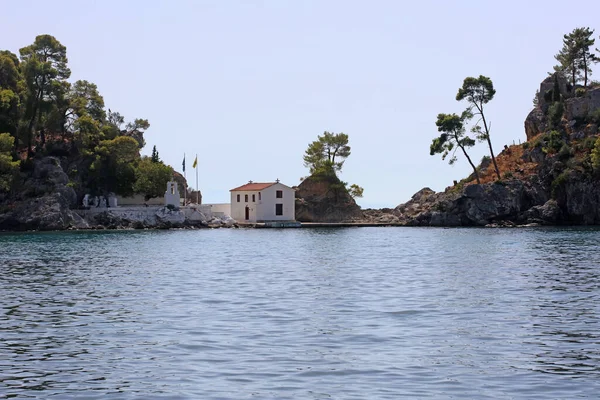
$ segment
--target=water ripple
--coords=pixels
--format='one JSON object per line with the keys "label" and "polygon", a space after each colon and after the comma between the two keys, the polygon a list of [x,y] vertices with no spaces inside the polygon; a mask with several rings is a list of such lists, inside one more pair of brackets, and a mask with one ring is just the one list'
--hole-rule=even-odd
{"label": "water ripple", "polygon": [[24,234],[0,234],[0,398],[113,399],[333,399],[462,398],[495,399],[597,398],[600,387],[600,231],[595,229],[529,229],[517,230],[471,229],[366,228],[347,229],[84,232]]}

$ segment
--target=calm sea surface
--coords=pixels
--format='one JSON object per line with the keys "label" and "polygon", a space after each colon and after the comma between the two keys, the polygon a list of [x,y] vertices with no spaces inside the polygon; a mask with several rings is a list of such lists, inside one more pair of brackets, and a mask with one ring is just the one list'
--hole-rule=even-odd
{"label": "calm sea surface", "polygon": [[353,228],[343,229],[231,230],[39,233],[35,234],[0,234],[0,398],[69,399],[446,399],[600,399],[600,229],[471,229]]}

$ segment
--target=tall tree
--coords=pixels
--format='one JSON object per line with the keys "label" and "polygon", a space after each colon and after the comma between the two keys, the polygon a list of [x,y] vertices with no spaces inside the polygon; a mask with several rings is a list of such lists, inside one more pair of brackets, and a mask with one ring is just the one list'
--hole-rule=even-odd
{"label": "tall tree", "polygon": [[346,158],[350,155],[352,149],[348,146],[349,138],[347,134],[341,133],[336,134],[325,131],[323,135],[318,136],[317,140],[309,144],[304,156],[304,165],[310,169],[311,174],[318,172],[333,172],[340,171]]}
{"label": "tall tree", "polygon": [[12,156],[10,155],[13,145],[14,138],[8,133],[0,133],[0,196],[10,190],[14,177],[18,170],[19,162],[17,161],[13,161]]}
{"label": "tall tree", "polygon": [[555,59],[560,63],[554,67],[555,71],[562,73],[566,75],[570,75],[571,84],[574,87],[577,81],[580,77],[580,72],[576,60],[576,53],[575,42],[572,36],[564,34],[563,39],[563,48],[555,55]]}
{"label": "tall tree", "polygon": [[563,47],[555,57],[559,61],[559,65],[555,66],[555,70],[567,72],[571,75],[571,82],[574,87],[578,81],[583,75],[584,85],[587,88],[588,76],[592,73],[591,66],[600,60],[595,54],[591,52],[591,47],[595,44],[595,39],[593,38],[594,30],[587,27],[575,28],[571,33],[563,35]]}
{"label": "tall tree", "polygon": [[147,200],[151,198],[160,197],[164,195],[167,182],[173,178],[173,169],[161,162],[154,162],[151,158],[143,157],[138,164],[136,171],[136,181],[134,185],[134,189],[136,193],[144,194]]}
{"label": "tall tree", "polygon": [[159,154],[156,148],[156,144],[155,146],[154,144],[151,157],[151,162],[156,163],[162,162],[161,161],[159,157]]}
{"label": "tall tree", "polygon": [[100,142],[96,149],[96,156],[95,160],[90,167],[90,180],[89,184],[97,194],[101,194],[105,195],[112,192],[122,195],[131,195],[134,191],[133,186],[136,180],[135,171],[136,164],[139,159],[139,149],[137,141],[130,137],[120,136],[112,140],[105,140]]}
{"label": "tall tree", "polygon": [[137,118],[139,119],[135,119],[133,123],[127,123],[125,131],[125,136],[129,136],[135,139],[138,143],[140,149],[145,146],[144,131],[148,129],[150,125],[147,119],[141,119]]}
{"label": "tall tree", "polygon": [[[458,91],[456,98],[457,101],[467,100],[468,104],[468,113],[479,117],[479,120],[471,130],[477,135],[478,140],[487,142],[495,170],[498,179],[501,179],[493,149],[490,136],[491,122],[489,125],[486,120],[484,112],[484,105],[493,99],[496,92],[490,78],[480,75],[478,78],[470,77],[465,78],[463,85]],[[480,122],[483,122],[483,128],[481,127]]]}
{"label": "tall tree", "polygon": [[0,51],[0,132],[8,132],[16,138],[19,116],[20,94],[19,85],[22,79],[19,68],[19,61],[16,55],[8,51]]}
{"label": "tall tree", "polygon": [[455,154],[457,146],[460,149],[471,166],[474,172],[477,182],[480,183],[479,175],[477,170],[466,150],[466,149],[475,145],[475,140],[465,134],[465,122],[473,116],[467,109],[460,117],[456,114],[438,114],[436,124],[437,128],[441,135],[433,140],[430,146],[430,155],[441,154],[443,161],[452,152],[449,164],[452,165],[456,162],[457,158]]}
{"label": "tall tree", "polygon": [[42,119],[40,114],[59,97],[63,96],[67,93],[69,84],[66,80],[70,77],[70,71],[67,67],[66,47],[52,36],[48,35],[39,35],[32,45],[20,49],[22,67],[27,89],[27,135],[28,155],[32,155],[32,143],[39,123]]}

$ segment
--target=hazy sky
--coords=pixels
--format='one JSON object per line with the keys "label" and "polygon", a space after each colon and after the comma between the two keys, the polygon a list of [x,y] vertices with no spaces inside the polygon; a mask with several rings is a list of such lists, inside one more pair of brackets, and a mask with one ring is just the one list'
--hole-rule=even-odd
{"label": "hazy sky", "polygon": [[[435,123],[437,113],[461,112],[465,106],[454,100],[465,76],[491,76],[498,94],[487,109],[487,118],[492,121],[492,140],[497,154],[504,145],[525,140],[523,121],[532,107],[534,93],[555,63],[553,56],[562,46],[562,35],[579,26],[590,26],[600,35],[600,0],[579,1],[571,7],[563,1],[356,1],[340,0],[86,1],[1,1],[0,49],[17,50],[32,43],[38,34],[52,34],[67,48],[72,80],[85,79],[97,84],[107,106],[131,120],[137,117],[150,119],[151,127],[146,134],[145,155],[156,145],[163,160],[180,171],[184,151],[187,157],[187,176],[191,187],[196,183],[191,163],[198,152],[199,181],[205,202],[229,202],[229,190],[248,181],[281,181],[293,187],[308,173],[301,158],[308,144],[325,131],[348,133],[353,153],[345,163],[341,179],[365,187],[364,197],[357,202],[364,207],[394,207],[425,186],[440,190],[469,174],[470,167],[462,157],[453,168],[438,156],[429,156],[429,144],[437,133]],[[488,149],[481,143],[472,152],[478,161]]]}

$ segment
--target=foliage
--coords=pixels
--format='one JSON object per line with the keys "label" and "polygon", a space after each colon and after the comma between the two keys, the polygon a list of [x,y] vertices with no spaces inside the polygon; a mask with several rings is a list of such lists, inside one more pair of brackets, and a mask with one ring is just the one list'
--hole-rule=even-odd
{"label": "foliage", "polygon": [[364,189],[361,187],[355,184],[351,184],[348,190],[348,191],[351,197],[352,196],[354,198],[359,198],[363,197],[363,195]]}
{"label": "foliage", "polygon": [[554,130],[545,136],[545,145],[542,150],[547,153],[553,154],[557,152],[562,148],[565,143],[563,136],[559,131]]}
{"label": "foliage", "polygon": [[573,148],[568,145],[567,143],[563,143],[558,152],[558,156],[559,160],[564,161],[568,160],[574,156],[574,152]]}
{"label": "foliage", "polygon": [[[51,35],[38,35],[32,45],[21,48],[18,56],[8,51],[0,50],[0,132],[8,132],[13,146],[9,152],[20,157],[27,148],[27,159],[20,163],[21,172],[30,173],[33,165],[31,158],[40,155],[52,155],[69,158],[69,162],[80,166],[78,173],[70,178],[78,190],[101,194],[113,191],[122,194],[133,194],[140,157],[139,152],[145,143],[144,134],[150,125],[147,119],[137,118],[128,123],[120,113],[105,108],[104,100],[95,84],[86,80],[68,81],[71,74],[68,64],[66,47]],[[14,163],[9,155],[3,156],[3,163]],[[159,164],[160,160],[157,151],[153,158]]]}
{"label": "foliage", "polygon": [[310,169],[311,174],[320,173],[336,172],[340,171],[346,158],[350,155],[351,149],[348,144],[349,138],[347,134],[341,133],[336,134],[325,131],[323,135],[318,136],[317,140],[310,143],[304,155],[304,165]]}
{"label": "foliage", "polygon": [[554,102],[549,106],[548,111],[548,117],[550,124],[551,128],[558,128],[561,122],[564,111],[564,104],[561,102]]}
{"label": "foliage", "polygon": [[592,122],[598,124],[600,124],[600,108],[597,109],[593,111],[588,114],[588,119]]}
{"label": "foliage", "polygon": [[430,148],[430,155],[441,154],[444,161],[448,155],[452,154],[448,164],[453,165],[457,159],[455,153],[458,147],[467,159],[473,170],[478,183],[480,182],[479,176],[476,168],[466,150],[468,148],[474,146],[475,141],[465,133],[464,123],[472,116],[467,109],[460,117],[456,114],[438,114],[436,124],[440,136],[433,139]]}
{"label": "foliage", "polygon": [[0,132],[7,132],[16,137],[19,115],[19,108],[21,101],[19,97],[21,77],[19,69],[19,61],[16,55],[8,51],[0,51]]}
{"label": "foliage", "polygon": [[576,97],[581,97],[585,96],[586,92],[587,92],[585,88],[582,88],[580,87],[576,89],[575,92]]}
{"label": "foliage", "polygon": [[[493,86],[493,83],[489,77],[481,75],[478,78],[470,77],[465,78],[462,86],[458,91],[456,98],[457,101],[467,100],[468,106],[468,111],[474,116],[478,116],[479,120],[474,125],[471,130],[476,136],[478,140],[487,142],[494,167],[498,179],[500,179],[500,174],[494,154],[490,136],[491,124],[487,123],[484,112],[484,105],[493,99],[496,92]],[[483,128],[480,124],[480,121],[483,125]]]}
{"label": "foliage", "polygon": [[155,145],[154,144],[151,157],[151,160],[153,163],[157,163],[161,162],[160,157],[159,159],[159,154],[157,150]]}
{"label": "foliage", "polygon": [[126,196],[132,195],[134,192],[133,186],[136,181],[135,167],[135,163],[139,158],[139,153],[138,142],[134,139],[130,137],[121,136],[111,140],[102,141],[96,149],[97,155],[90,168],[91,178],[89,185],[96,193],[103,194],[107,194],[111,192]]}
{"label": "foliage", "polygon": [[13,180],[19,168],[19,161],[13,161],[10,153],[13,146],[14,138],[8,133],[1,133],[0,136],[0,193],[5,193],[9,191],[12,185]]}
{"label": "foliage", "polygon": [[134,191],[137,193],[144,194],[147,199],[163,196],[167,183],[173,176],[173,169],[159,161],[154,161],[148,157],[143,157],[138,164],[135,172],[136,180],[134,186]]}
{"label": "foliage", "polygon": [[598,137],[595,142],[594,147],[591,152],[591,159],[594,170],[596,170],[600,169],[600,137]]}
{"label": "foliage", "polygon": [[583,76],[584,86],[587,86],[588,80],[588,76],[591,75],[591,66],[600,60],[596,55],[591,52],[590,48],[594,45],[595,41],[593,37],[594,29],[580,27],[575,29],[571,33],[563,35],[563,47],[554,57],[560,64],[554,67],[556,71],[564,72],[569,74],[573,87]]}
{"label": "foliage", "polygon": [[571,170],[568,169],[564,171],[553,180],[551,184],[551,192],[552,198],[556,199],[558,194],[559,189],[563,187],[568,181]]}
{"label": "foliage", "polygon": [[43,114],[47,114],[55,107],[57,103],[62,102],[69,88],[68,79],[71,73],[67,66],[66,47],[52,36],[48,35],[39,35],[32,45],[20,49],[23,76],[26,88],[24,95],[26,102],[24,117],[28,122],[25,133],[28,149],[28,155],[32,154],[33,140]]}

